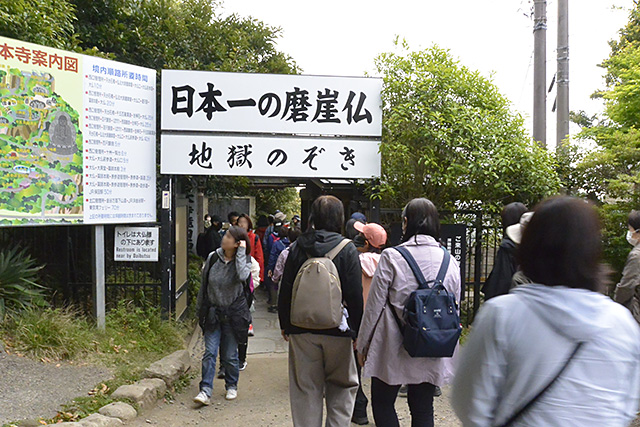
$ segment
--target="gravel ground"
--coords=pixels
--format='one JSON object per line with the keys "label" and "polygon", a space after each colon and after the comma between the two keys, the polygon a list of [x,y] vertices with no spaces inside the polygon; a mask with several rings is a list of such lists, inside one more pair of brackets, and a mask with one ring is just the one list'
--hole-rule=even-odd
{"label": "gravel ground", "polygon": [[84,395],[102,381],[109,379],[111,374],[107,369],[88,366],[78,366],[67,363],[44,363],[0,352],[0,425],[13,421],[26,420],[33,420],[40,417],[51,418],[55,416],[61,405],[69,402],[74,398]]}

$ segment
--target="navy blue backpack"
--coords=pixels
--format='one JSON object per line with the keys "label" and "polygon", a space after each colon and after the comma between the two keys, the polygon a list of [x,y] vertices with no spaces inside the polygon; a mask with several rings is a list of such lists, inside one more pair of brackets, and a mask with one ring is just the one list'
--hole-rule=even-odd
{"label": "navy blue backpack", "polygon": [[404,326],[398,317],[394,308],[389,304],[395,319],[403,335],[403,346],[411,357],[430,357],[435,358],[452,357],[462,330],[454,295],[446,290],[443,284],[450,261],[450,253],[443,247],[444,255],[436,280],[427,282],[412,254],[404,247],[400,246],[394,248],[402,255],[410,267],[419,285],[418,289],[412,293],[408,298],[403,311]]}

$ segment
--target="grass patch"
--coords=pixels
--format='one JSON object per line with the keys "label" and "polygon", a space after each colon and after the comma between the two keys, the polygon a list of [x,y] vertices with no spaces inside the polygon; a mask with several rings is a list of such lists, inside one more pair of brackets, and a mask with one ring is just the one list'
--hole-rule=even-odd
{"label": "grass patch", "polygon": [[[105,331],[100,331],[95,326],[95,322],[73,309],[56,309],[32,307],[8,314],[4,322],[0,324],[0,331],[7,348],[11,353],[23,355],[47,362],[66,360],[103,366],[112,370],[113,378],[96,386],[88,395],[77,398],[65,405],[54,419],[45,421],[52,423],[60,421],[74,421],[96,412],[101,407],[112,402],[110,396],[120,385],[129,384],[140,379],[145,368],[166,355],[185,347],[185,338],[192,328],[187,324],[162,319],[160,310],[147,304],[135,305],[130,302],[120,302],[117,307],[107,313]],[[191,381],[186,376],[181,381]]]}

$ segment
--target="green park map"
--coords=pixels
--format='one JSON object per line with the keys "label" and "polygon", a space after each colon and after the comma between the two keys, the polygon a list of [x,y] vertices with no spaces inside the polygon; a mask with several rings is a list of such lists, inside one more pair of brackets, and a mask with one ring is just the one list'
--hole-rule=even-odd
{"label": "green park map", "polygon": [[55,92],[55,78],[49,73],[28,72],[12,68],[7,70],[0,70],[0,225],[13,225],[49,222],[76,222],[82,218],[83,207],[82,198],[82,177],[83,169],[82,150],[83,138],[80,128],[78,112]]}

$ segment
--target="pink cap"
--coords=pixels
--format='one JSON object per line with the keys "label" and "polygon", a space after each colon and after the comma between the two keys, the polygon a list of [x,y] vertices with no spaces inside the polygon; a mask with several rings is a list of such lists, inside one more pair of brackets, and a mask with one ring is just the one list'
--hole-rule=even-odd
{"label": "pink cap", "polygon": [[376,248],[382,248],[386,244],[387,238],[387,233],[385,229],[380,225],[375,223],[371,223],[365,224],[358,221],[354,223],[354,227],[358,232],[362,233],[369,244]]}

